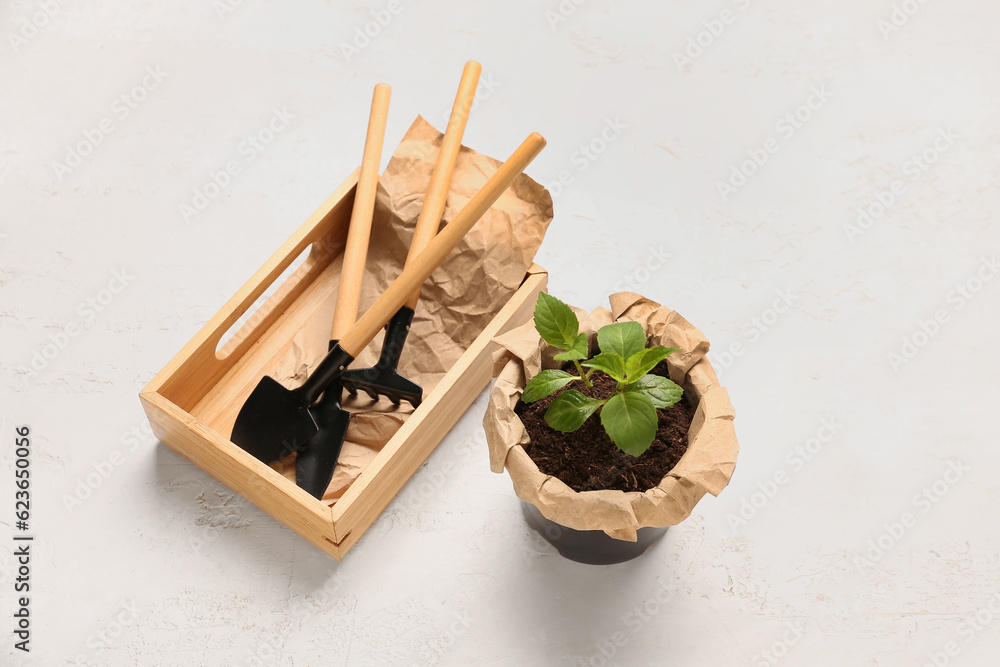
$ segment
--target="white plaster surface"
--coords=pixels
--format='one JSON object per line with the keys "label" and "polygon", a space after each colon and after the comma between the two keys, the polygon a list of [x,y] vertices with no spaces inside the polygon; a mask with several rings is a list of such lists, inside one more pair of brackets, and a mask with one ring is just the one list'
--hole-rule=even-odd
{"label": "white plaster surface", "polygon": [[[340,48],[390,3],[245,1],[219,16],[221,2],[4,1],[0,9],[0,382],[2,397],[0,663],[15,665],[633,665],[988,666],[1000,661],[1000,446],[996,427],[1000,279],[995,279],[1000,166],[998,5],[987,0],[898,2],[897,30],[881,35],[879,21],[893,21],[894,2],[758,0],[737,2],[562,1],[565,20],[550,26],[557,0],[478,3],[394,1],[391,21],[349,60]],[[465,134],[468,145],[502,158],[535,129],[550,143],[528,172],[539,181],[571,180],[555,198],[556,217],[537,260],[551,272],[551,292],[576,305],[593,309],[631,278],[641,292],[676,309],[705,331],[734,404],[742,453],[733,482],[637,562],[609,567],[582,566],[559,558],[526,528],[508,478],[490,473],[481,426],[485,394],[340,565],[147,435],[137,392],[359,162],[372,85],[384,79],[395,87],[387,146],[394,146],[417,112],[441,126],[465,59],[483,63],[482,97]],[[33,429],[31,654],[13,649],[13,426]],[[204,210],[186,222],[178,209],[230,159],[242,170]],[[716,186],[771,137],[778,150],[724,202]],[[726,9],[731,22],[681,71],[673,57]],[[53,166],[106,117],[114,126],[69,174]],[[276,108],[293,119],[251,162],[239,144],[268,124]],[[851,240],[845,230],[897,180],[899,193],[886,213]],[[163,81],[126,115],[114,101],[142,83],[146,68],[161,68]],[[71,322],[82,330],[33,376],[32,357]],[[777,124],[823,86],[827,92],[792,136]],[[91,319],[85,307],[123,269],[129,284]],[[616,119],[626,127],[592,162],[579,151]],[[797,457],[826,421],[837,431],[807,462]],[[66,506],[96,468],[111,469],[78,505]],[[919,350],[894,369],[889,357],[916,335]],[[791,293],[791,308],[772,318],[776,291]],[[918,334],[938,310],[946,320],[931,337]],[[911,158],[928,150],[935,163],[916,173]],[[762,506],[743,525],[732,522],[750,501]],[[784,481],[765,503],[759,492],[775,479]],[[916,498],[937,483],[936,503]],[[907,512],[915,524],[892,536]]]}

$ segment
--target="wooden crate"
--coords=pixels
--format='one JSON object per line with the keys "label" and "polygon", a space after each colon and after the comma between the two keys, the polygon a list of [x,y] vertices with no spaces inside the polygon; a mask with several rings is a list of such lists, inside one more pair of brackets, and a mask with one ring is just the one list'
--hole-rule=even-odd
{"label": "wooden crate", "polygon": [[[547,272],[532,264],[519,289],[444,376],[347,491],[332,507],[305,492],[286,478],[228,440],[236,414],[266,369],[286,352],[295,335],[324,302],[329,301],[337,278],[331,265],[346,237],[357,179],[355,171],[139,394],[153,431],[160,440],[334,558],[341,559],[380,514],[491,380],[493,337],[530,319],[537,296],[547,283]],[[222,337],[304,250],[312,246],[307,258],[221,350],[217,350]]]}

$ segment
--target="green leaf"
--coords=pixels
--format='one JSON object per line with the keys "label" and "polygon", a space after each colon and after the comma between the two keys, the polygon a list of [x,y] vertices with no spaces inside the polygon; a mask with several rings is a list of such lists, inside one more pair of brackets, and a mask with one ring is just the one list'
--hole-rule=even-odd
{"label": "green leaf", "polygon": [[610,324],[600,328],[597,333],[598,344],[601,352],[619,354],[624,360],[629,358],[646,347],[646,337],[644,329],[639,323],[629,321]]}
{"label": "green leaf", "polygon": [[650,398],[640,392],[623,392],[609,399],[601,412],[601,422],[610,439],[624,452],[633,456],[639,456],[649,448],[655,436],[658,425],[658,416]]}
{"label": "green leaf", "polygon": [[680,348],[674,347],[669,348],[656,346],[642,350],[627,358],[625,366],[627,381],[630,383],[634,382],[645,375],[661,361]]}
{"label": "green leaf", "polygon": [[575,431],[599,408],[604,405],[606,401],[591,398],[576,390],[566,390],[557,396],[547,410],[544,417],[549,426],[558,431],[565,432]]}
{"label": "green leaf", "polygon": [[561,370],[550,369],[541,371],[528,382],[522,393],[521,400],[525,403],[531,403],[548,396],[579,377]]}
{"label": "green leaf", "polygon": [[624,359],[619,355],[615,353],[602,353],[587,361],[583,362],[581,365],[594,369],[603,371],[618,382],[623,382],[626,376]]}
{"label": "green leaf", "polygon": [[678,402],[683,397],[683,391],[681,387],[667,378],[655,375],[645,375],[635,383],[628,386],[624,391],[641,393],[649,397],[652,401],[655,408],[666,408]]}
{"label": "green leaf", "polygon": [[571,349],[569,349],[565,352],[555,355],[554,359],[558,361],[570,361],[586,359],[589,351],[588,346],[588,340],[586,334],[580,333],[574,342]]}
{"label": "green leaf", "polygon": [[579,333],[579,322],[576,315],[569,306],[544,292],[540,292],[534,313],[534,321],[536,329],[544,340],[549,344],[564,350],[572,350]]}

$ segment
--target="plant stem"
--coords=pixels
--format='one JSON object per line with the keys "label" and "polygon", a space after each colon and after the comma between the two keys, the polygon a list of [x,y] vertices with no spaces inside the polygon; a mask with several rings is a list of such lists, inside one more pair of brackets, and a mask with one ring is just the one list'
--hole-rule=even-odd
{"label": "plant stem", "polygon": [[593,385],[589,380],[584,370],[579,361],[575,360],[573,362],[579,374],[581,379],[585,385],[591,397],[594,397]]}

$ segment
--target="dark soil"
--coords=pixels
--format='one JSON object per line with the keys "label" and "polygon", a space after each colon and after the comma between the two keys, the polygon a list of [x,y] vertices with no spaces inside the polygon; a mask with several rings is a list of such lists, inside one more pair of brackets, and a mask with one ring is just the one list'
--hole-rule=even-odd
{"label": "dark soil", "polygon": [[[656,486],[676,464],[688,447],[687,435],[695,409],[688,401],[687,395],[678,403],[668,408],[658,409],[659,427],[654,441],[648,450],[639,457],[634,457],[620,450],[608,437],[600,423],[599,413],[592,415],[579,430],[569,433],[556,432],[544,420],[544,414],[557,395],[568,388],[586,392],[582,382],[577,379],[555,394],[531,404],[518,403],[514,411],[524,423],[531,441],[524,448],[543,473],[556,477],[577,491],[603,490],[608,489],[643,492]],[[598,370],[591,377],[597,396],[607,398],[615,388],[615,381]],[[667,376],[665,363],[651,371],[659,375]]]}

